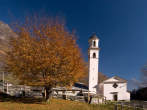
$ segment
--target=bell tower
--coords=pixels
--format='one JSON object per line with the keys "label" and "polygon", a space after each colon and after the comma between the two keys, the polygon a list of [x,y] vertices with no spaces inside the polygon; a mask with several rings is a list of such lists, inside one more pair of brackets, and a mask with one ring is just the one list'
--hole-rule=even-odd
{"label": "bell tower", "polygon": [[90,93],[94,93],[95,94],[97,93],[98,85],[98,71],[99,57],[99,40],[97,36],[96,35],[95,33],[94,35],[93,35],[90,37],[88,42],[89,42],[88,56],[89,58],[89,89]]}

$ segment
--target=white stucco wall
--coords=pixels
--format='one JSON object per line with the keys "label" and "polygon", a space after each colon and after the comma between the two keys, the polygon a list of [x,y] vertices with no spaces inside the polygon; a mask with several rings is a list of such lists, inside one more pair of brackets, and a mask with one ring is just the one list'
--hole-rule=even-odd
{"label": "white stucco wall", "polygon": [[72,91],[57,91],[59,92],[53,91],[53,94],[64,95],[72,96],[76,96],[80,91],[74,91],[70,90]]}
{"label": "white stucco wall", "polygon": [[[99,39],[94,39],[89,42],[90,44],[91,49],[92,48],[96,48],[99,47]],[[94,40],[96,45],[94,47],[93,44]]]}
{"label": "white stucco wall", "polygon": [[117,92],[117,99],[120,100],[130,100],[130,94],[131,93],[127,92],[127,83],[117,83],[118,87],[116,88],[113,87],[113,84],[115,83],[104,83],[104,95],[106,98],[106,100],[115,100],[113,98],[113,94],[111,93],[116,92]]}
{"label": "white stucco wall", "polygon": [[[90,47],[89,54],[89,91],[93,93],[96,93],[97,92],[98,84],[98,69],[99,55],[98,43],[98,39],[96,40],[94,41],[96,41],[96,45],[95,48],[97,48],[98,49],[93,49],[93,46],[91,49]],[[93,53],[97,54],[96,55],[96,58],[93,58]]]}

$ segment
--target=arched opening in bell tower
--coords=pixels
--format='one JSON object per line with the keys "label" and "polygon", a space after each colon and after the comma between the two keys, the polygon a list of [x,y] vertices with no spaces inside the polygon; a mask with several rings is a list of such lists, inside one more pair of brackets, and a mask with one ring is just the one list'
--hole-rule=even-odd
{"label": "arched opening in bell tower", "polygon": [[96,53],[93,53],[93,58],[96,58]]}
{"label": "arched opening in bell tower", "polygon": [[96,42],[94,40],[93,42],[93,47],[97,46],[96,45]]}

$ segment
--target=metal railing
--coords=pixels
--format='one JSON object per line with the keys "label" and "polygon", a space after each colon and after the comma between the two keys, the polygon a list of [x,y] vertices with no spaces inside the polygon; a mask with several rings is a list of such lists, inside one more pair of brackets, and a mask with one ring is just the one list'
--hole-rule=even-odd
{"label": "metal railing", "polygon": [[118,102],[114,103],[114,110],[147,110],[147,103],[146,103],[142,101],[132,101],[128,102]]}

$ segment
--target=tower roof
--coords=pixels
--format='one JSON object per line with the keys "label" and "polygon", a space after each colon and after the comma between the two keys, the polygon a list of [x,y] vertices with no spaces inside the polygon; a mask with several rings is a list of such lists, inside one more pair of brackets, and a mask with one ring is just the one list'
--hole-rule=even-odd
{"label": "tower roof", "polygon": [[99,39],[95,33],[89,38],[89,40],[94,39]]}

